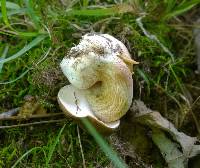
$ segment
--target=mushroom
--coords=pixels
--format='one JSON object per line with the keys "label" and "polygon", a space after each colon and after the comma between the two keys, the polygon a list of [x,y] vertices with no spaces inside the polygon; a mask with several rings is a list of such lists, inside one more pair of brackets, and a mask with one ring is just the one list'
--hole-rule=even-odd
{"label": "mushroom", "polygon": [[74,47],[72,47],[68,54],[62,61],[60,65],[63,72],[71,84],[61,88],[58,94],[58,101],[61,108],[67,116],[71,117],[78,121],[85,117],[91,121],[98,131],[103,132],[110,132],[116,129],[120,123],[120,119],[128,110],[132,102],[133,95],[132,64],[139,64],[132,59],[127,49],[124,44],[110,35],[106,34],[93,34],[85,34],[78,45]]}

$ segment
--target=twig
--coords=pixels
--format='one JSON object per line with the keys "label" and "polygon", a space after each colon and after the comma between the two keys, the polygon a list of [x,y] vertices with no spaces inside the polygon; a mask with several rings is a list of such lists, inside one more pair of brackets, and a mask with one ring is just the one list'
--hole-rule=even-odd
{"label": "twig", "polygon": [[192,109],[195,105],[200,99],[200,96],[198,97],[197,98],[190,107],[190,110],[195,123],[197,130],[200,136],[200,127],[199,122],[195,114]]}
{"label": "twig", "polygon": [[[200,28],[195,28],[194,30],[194,34],[193,32],[194,36],[196,49],[197,61],[197,70],[195,72],[198,74],[200,74]],[[200,19],[198,19],[197,23],[200,23]]]}
{"label": "twig", "polygon": [[188,84],[186,84],[186,86],[192,89],[200,90],[200,87],[195,86]]}
{"label": "twig", "polygon": [[136,22],[140,28],[143,32],[145,36],[154,41],[158,43],[161,48],[171,57],[173,63],[175,61],[174,59],[174,55],[172,53],[167,47],[163,45],[157,37],[157,36],[154,35],[149,33],[144,27],[142,21],[142,19],[146,16],[144,15],[136,19]]}
{"label": "twig", "polygon": [[11,128],[22,127],[34,125],[47,124],[53,123],[66,121],[66,119],[58,119],[60,120],[56,120],[42,121],[29,123],[23,124],[14,125],[4,126],[0,126],[0,129],[6,129]]}
{"label": "twig", "polygon": [[[64,113],[60,112],[61,113],[56,113],[42,114],[38,114],[37,116],[37,114],[29,116],[26,118],[19,116],[1,116],[0,114],[0,121],[3,120],[27,120],[37,118],[46,118],[53,117],[61,115],[64,115]],[[7,113],[9,112],[4,112]]]}
{"label": "twig", "polygon": [[83,152],[83,150],[81,142],[80,134],[78,124],[77,126],[77,130],[79,143],[81,151],[82,158],[83,164],[83,168],[86,168],[85,160]]}
{"label": "twig", "polygon": [[10,118],[10,117],[15,115],[19,112],[20,108],[18,107],[19,108],[15,108],[10,110],[6,112],[1,113],[0,116],[0,120],[6,118]]}

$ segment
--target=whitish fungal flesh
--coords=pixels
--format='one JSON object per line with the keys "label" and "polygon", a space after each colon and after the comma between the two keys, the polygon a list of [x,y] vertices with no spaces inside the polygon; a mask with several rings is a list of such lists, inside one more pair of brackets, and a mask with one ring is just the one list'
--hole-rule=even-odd
{"label": "whitish fungal flesh", "polygon": [[137,62],[131,59],[129,52],[123,43],[108,34],[85,34],[77,46],[71,48],[68,54],[62,61],[60,65],[63,72],[71,84],[61,89],[58,95],[58,99],[62,109],[70,115],[78,117],[89,117],[94,119],[98,122],[101,122],[109,127],[117,127],[119,124],[119,120],[128,110],[132,102],[133,92],[132,67],[133,64],[137,64]]}

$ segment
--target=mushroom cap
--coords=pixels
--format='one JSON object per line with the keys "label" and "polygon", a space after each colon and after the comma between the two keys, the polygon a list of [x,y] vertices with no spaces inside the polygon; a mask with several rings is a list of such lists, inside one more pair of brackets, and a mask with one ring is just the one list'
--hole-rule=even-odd
{"label": "mushroom cap", "polygon": [[71,117],[78,121],[82,118],[88,118],[100,132],[109,131],[115,130],[118,127],[120,123],[119,119],[128,111],[132,102],[133,94],[132,65],[138,63],[132,59],[127,49],[124,44],[115,38],[107,34],[85,34],[82,38],[79,44],[71,48],[71,49],[66,57],[64,57],[60,65],[63,72],[71,84],[62,88],[61,89],[58,94],[58,101],[62,110],[64,111],[66,115]]}
{"label": "mushroom cap", "polygon": [[103,122],[97,118],[91,110],[91,109],[88,103],[82,90],[80,90],[71,85],[68,85],[61,88],[58,93],[58,102],[60,106],[60,107],[65,114],[67,116],[74,119],[77,123],[81,124],[81,118],[87,118],[95,127],[99,132],[105,135],[105,134],[109,134],[115,130],[120,124],[120,120],[119,120],[112,122],[107,123]]}

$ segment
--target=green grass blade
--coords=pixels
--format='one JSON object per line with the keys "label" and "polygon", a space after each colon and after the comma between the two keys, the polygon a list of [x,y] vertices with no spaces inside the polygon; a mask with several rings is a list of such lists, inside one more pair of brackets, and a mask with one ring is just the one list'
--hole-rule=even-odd
{"label": "green grass blade", "polygon": [[40,35],[37,37],[27,45],[15,54],[11,56],[10,57],[0,61],[1,64],[4,63],[8,62],[17,58],[21,56],[32,48],[37,45],[47,37],[47,35],[43,34],[41,35]]}
{"label": "green grass blade", "polygon": [[172,66],[170,65],[169,64],[169,68],[173,75],[175,79],[177,84],[178,84],[179,88],[182,92],[184,94],[185,93],[183,84],[181,82],[175,72]]}
{"label": "green grass blade", "polygon": [[15,37],[18,36],[23,37],[21,38],[26,37],[28,38],[29,37],[34,37],[39,35],[41,33],[37,32],[22,32],[10,31],[8,32],[4,31],[0,31],[0,34],[2,34]]}
{"label": "green grass blade", "polygon": [[11,168],[15,168],[27,155],[35,151],[43,149],[40,147],[35,147],[29,150],[20,157]]}
{"label": "green grass blade", "polygon": [[24,37],[33,37],[38,36],[39,32],[16,32],[17,36]]}
{"label": "green grass blade", "polygon": [[[24,14],[28,11],[27,10],[26,8],[21,8],[19,9],[7,11],[7,16],[11,16],[17,14],[23,15]],[[4,17],[3,16],[1,12],[0,14],[0,18]]]}
{"label": "green grass blade", "polygon": [[88,5],[89,4],[89,0],[83,0],[83,6],[85,9]]}
{"label": "green grass blade", "polygon": [[35,13],[33,7],[32,0],[24,0],[25,4],[27,8],[27,12],[31,19],[35,25],[37,29],[40,29],[40,22],[39,18]]}
{"label": "green grass blade", "polygon": [[174,6],[176,5],[176,1],[174,0],[165,0],[166,6],[166,11],[168,12],[172,10],[173,10]]}
{"label": "green grass blade", "polygon": [[9,22],[8,17],[8,15],[6,7],[6,2],[5,0],[1,0],[1,5],[2,17],[4,22],[6,26],[10,28],[11,30],[15,31],[17,35],[26,37],[30,37],[37,36],[38,34],[38,32],[19,32],[17,31],[13,28],[12,27]]}
{"label": "green grass blade", "polygon": [[164,19],[169,19],[176,16],[181,14],[189,10],[200,3],[200,0],[192,0],[188,1],[184,1],[179,5],[172,11],[165,16]]}
{"label": "green grass blade", "polygon": [[7,13],[6,4],[6,0],[1,0],[1,9],[3,20],[7,27],[8,26],[10,29],[11,27],[8,20]]}
{"label": "green grass blade", "polygon": [[54,142],[50,147],[49,152],[47,156],[46,163],[46,167],[48,167],[48,165],[53,155],[54,150],[55,152],[56,145],[57,145],[59,141],[63,131],[66,125],[66,123],[61,129]]}
{"label": "green grass blade", "polygon": [[[16,9],[20,9],[20,6],[17,4],[12,2],[6,1],[6,8],[18,10]],[[2,3],[0,1],[0,7]]]}
{"label": "green grass blade", "polygon": [[147,76],[143,71],[138,68],[137,67],[137,72],[139,75],[140,76],[143,78],[147,85],[147,89],[149,95],[150,93],[150,82]]}
{"label": "green grass blade", "polygon": [[[29,71],[34,69],[33,65],[32,67],[29,68],[21,74],[21,75],[14,79],[10,81],[1,82],[0,80],[0,85],[3,85],[13,83],[20,79],[28,73]],[[36,66],[45,60],[46,58],[49,54],[51,50],[51,46],[44,55],[44,56],[41,57],[35,65]]]}
{"label": "green grass blade", "polygon": [[83,118],[81,119],[83,120],[81,120],[89,132],[93,137],[98,144],[101,148],[103,151],[105,153],[115,166],[117,168],[127,168],[127,165],[122,161],[124,160],[121,160],[117,154],[107,143],[102,137],[96,130],[94,127],[87,119]]}
{"label": "green grass blade", "polygon": [[167,90],[160,85],[155,82],[157,81],[155,81],[151,79],[150,79],[153,84],[157,87],[163,92],[176,103],[181,110],[182,110],[182,107],[180,103],[176,98],[174,95],[173,95]]}
{"label": "green grass blade", "polygon": [[0,31],[0,35],[1,34],[13,37],[17,35],[11,34],[9,31],[9,33],[4,31]]}
{"label": "green grass blade", "polygon": [[4,85],[8,84],[13,83],[20,79],[28,73],[31,69],[28,69],[19,76],[13,80],[4,82],[0,82],[0,85]]}
{"label": "green grass blade", "polygon": [[70,15],[87,16],[94,16],[98,17],[103,16],[110,16],[114,15],[119,14],[130,12],[132,12],[132,10],[133,10],[131,6],[126,4],[121,4],[119,5],[114,5],[113,7],[105,8],[90,9],[74,10],[73,9],[68,11],[67,14]]}
{"label": "green grass blade", "polygon": [[[6,58],[9,47],[7,44],[0,59],[0,61],[5,59]],[[5,63],[0,63],[0,75],[1,73],[3,68],[3,64]]]}
{"label": "green grass blade", "polygon": [[71,10],[66,14],[71,15],[86,16],[107,16],[116,14],[116,10],[115,12],[114,8],[108,8],[104,9],[89,9],[75,10]]}

